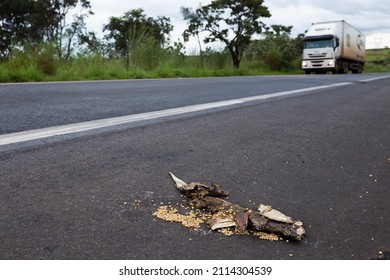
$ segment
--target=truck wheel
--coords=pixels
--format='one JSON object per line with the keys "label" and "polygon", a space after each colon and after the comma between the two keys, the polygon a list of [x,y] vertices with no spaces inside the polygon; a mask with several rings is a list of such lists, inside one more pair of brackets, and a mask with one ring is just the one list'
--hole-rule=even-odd
{"label": "truck wheel", "polygon": [[359,64],[357,69],[352,70],[352,73],[357,74],[361,74],[363,71],[363,65],[361,64]]}
{"label": "truck wheel", "polygon": [[346,74],[348,71],[348,64],[344,62],[338,61],[337,61],[335,69],[334,68],[333,73],[338,74]]}
{"label": "truck wheel", "polygon": [[342,70],[342,74],[348,74],[349,67],[349,63],[348,62],[344,62],[343,65]]}

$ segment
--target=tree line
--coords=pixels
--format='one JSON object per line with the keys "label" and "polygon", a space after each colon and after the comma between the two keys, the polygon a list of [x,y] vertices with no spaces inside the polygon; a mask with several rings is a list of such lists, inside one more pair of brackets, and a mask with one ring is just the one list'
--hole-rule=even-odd
{"label": "tree line", "polygon": [[[153,53],[156,57],[154,61],[158,61],[159,51],[169,51],[183,56],[184,45],[180,42],[170,42],[170,34],[173,29],[170,18],[164,16],[155,18],[147,16],[143,9],[134,9],[126,12],[120,16],[109,18],[107,23],[103,27],[103,38],[99,38],[94,31],[87,30],[86,19],[94,14],[89,0],[0,0],[0,60],[11,60],[14,52],[33,52],[39,55],[46,52],[56,60],[70,60],[76,57],[90,54],[113,58],[123,58],[126,62],[127,69],[137,62],[137,54],[148,49],[152,50],[148,54],[150,63],[149,67],[154,67]],[[275,25],[266,26],[261,19],[271,17],[271,13],[265,5],[263,0],[215,0],[208,4],[197,8],[185,7],[180,8],[183,18],[187,23],[187,27],[183,34],[183,40],[188,41],[190,37],[196,38],[199,45],[199,57],[202,62],[209,49],[204,49],[203,45],[214,42],[221,42],[225,47],[224,51],[230,56],[232,64],[235,68],[239,68],[244,55],[252,59],[261,59],[273,70],[279,70],[289,65],[302,51],[302,35],[295,38],[291,37],[292,26]]]}
{"label": "tree line", "polygon": [[[72,54],[72,49],[75,38],[81,35],[82,30],[85,29],[85,20],[87,16],[92,14],[90,1],[84,0],[2,0],[0,3],[0,55],[3,58],[9,58],[15,49],[24,49],[29,46],[36,46],[42,43],[51,43],[55,48],[55,52],[59,59],[65,58],[69,59]],[[71,23],[67,23],[69,12],[77,6],[80,7],[79,14],[75,14]]]}

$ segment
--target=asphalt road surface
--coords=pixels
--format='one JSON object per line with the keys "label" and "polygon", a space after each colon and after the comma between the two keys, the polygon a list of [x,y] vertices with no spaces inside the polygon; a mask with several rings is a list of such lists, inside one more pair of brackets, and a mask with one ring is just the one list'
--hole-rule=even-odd
{"label": "asphalt road surface", "polygon": [[[390,75],[311,75],[279,77],[251,77],[126,81],[0,85],[0,259],[371,259],[390,251]],[[205,225],[199,230],[187,229],[178,224],[165,222],[151,215],[159,206],[184,204],[167,172],[172,172],[185,181],[217,182],[230,192],[230,201],[252,209],[262,202],[304,222],[307,238],[299,242],[260,240],[252,236],[225,236],[220,233],[209,231]],[[127,116],[123,123],[96,127],[75,133],[80,122],[100,123],[101,119],[112,119]],[[11,137],[34,135],[36,129],[48,131],[49,135],[12,142]],[[130,116],[162,111],[167,113],[150,119],[135,119]],[[69,131],[64,135],[58,135],[50,128],[68,125]],[[187,108],[179,113],[171,114],[173,108]],[[203,105],[191,111],[193,105]]]}

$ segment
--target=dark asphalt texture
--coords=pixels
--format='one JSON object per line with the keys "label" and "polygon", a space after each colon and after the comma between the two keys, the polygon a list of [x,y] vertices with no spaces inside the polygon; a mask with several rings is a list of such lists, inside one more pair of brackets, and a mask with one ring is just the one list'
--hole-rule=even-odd
{"label": "dark asphalt texture", "polygon": [[[270,101],[257,102],[247,106],[195,116],[176,119],[144,126],[59,142],[37,147],[0,153],[0,259],[368,259],[377,257],[379,251],[390,251],[390,139],[390,78],[378,81],[362,83]],[[207,230],[206,226],[197,231],[157,219],[151,215],[161,205],[181,203],[182,200],[168,174],[169,170],[185,181],[217,182],[230,192],[230,200],[243,206],[254,207],[251,202],[268,204],[293,217],[303,221],[308,237],[302,242],[270,241],[260,240],[250,236],[226,236]]]}
{"label": "dark asphalt texture", "polygon": [[0,84],[0,135],[15,132],[60,125],[141,113],[224,100],[253,96],[270,93],[342,82],[356,82],[365,78],[376,77],[371,74],[362,75],[332,76],[291,76],[279,77],[275,76],[261,77],[239,77],[217,78],[142,80],[136,80],[92,82],[5,84]]}

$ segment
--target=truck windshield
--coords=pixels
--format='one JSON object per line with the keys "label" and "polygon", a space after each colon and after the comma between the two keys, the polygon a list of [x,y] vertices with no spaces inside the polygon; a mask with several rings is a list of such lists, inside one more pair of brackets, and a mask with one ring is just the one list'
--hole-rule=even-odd
{"label": "truck windshield", "polygon": [[304,44],[304,48],[307,49],[320,48],[324,48],[333,47],[334,46],[333,39],[323,39],[321,40],[315,40],[305,41]]}

